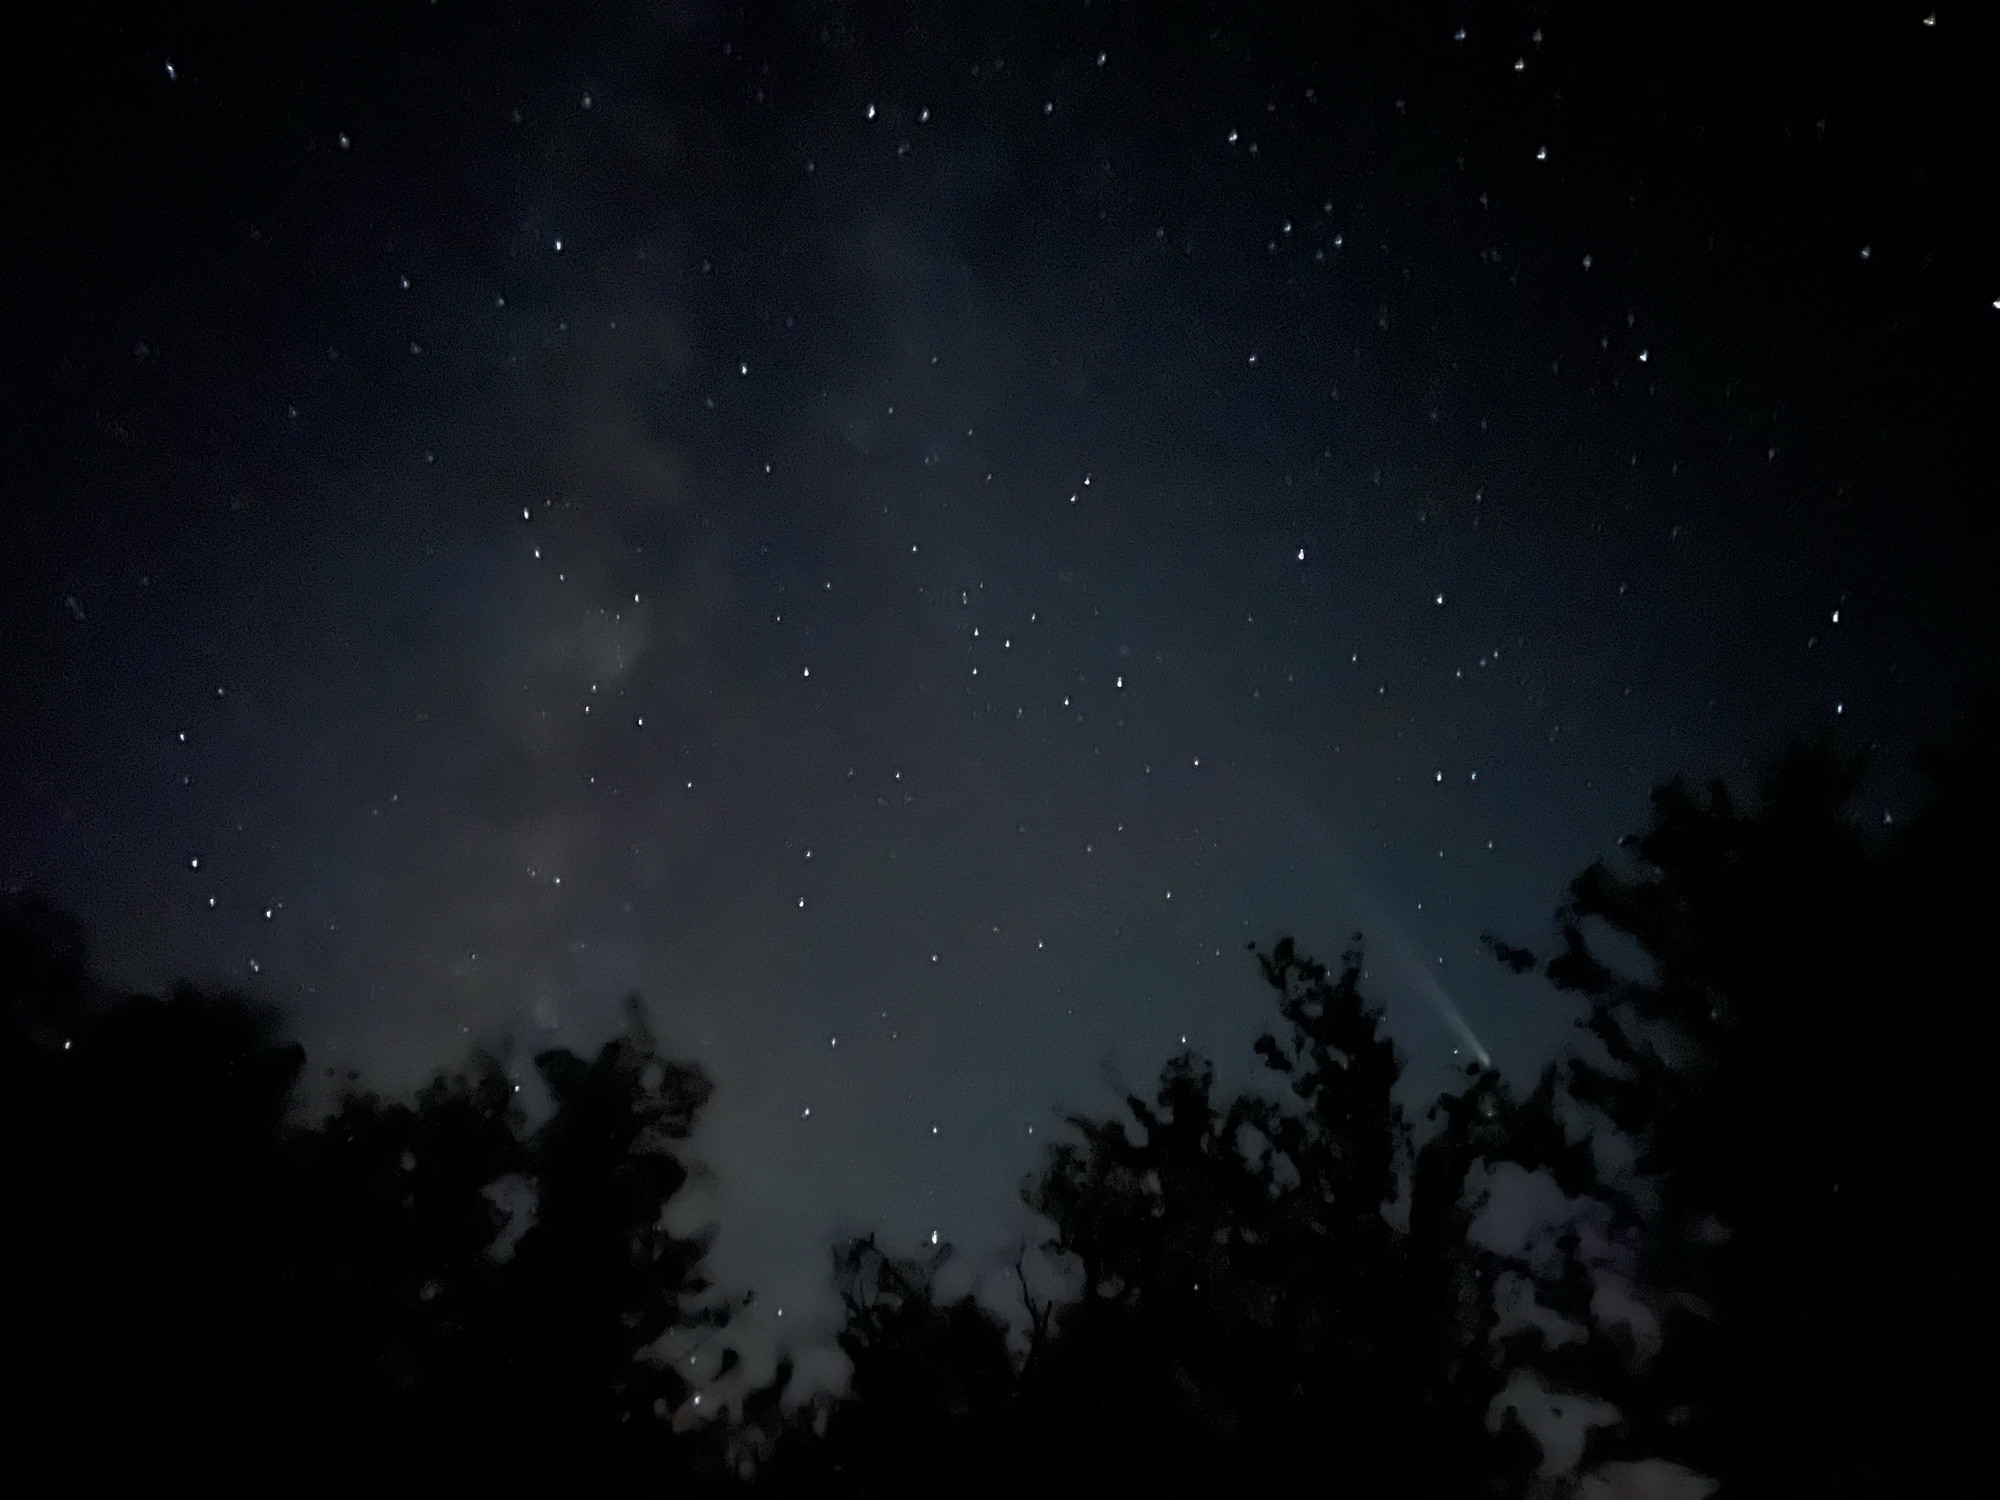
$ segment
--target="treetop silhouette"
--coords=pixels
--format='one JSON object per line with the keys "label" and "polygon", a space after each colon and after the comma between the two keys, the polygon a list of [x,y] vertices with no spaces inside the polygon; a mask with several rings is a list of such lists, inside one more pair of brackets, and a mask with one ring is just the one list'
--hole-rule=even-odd
{"label": "treetop silhouette", "polygon": [[[1025,1338],[972,1296],[939,1292],[950,1246],[903,1257],[866,1235],[834,1251],[849,1388],[800,1404],[787,1362],[718,1421],[690,1422],[696,1390],[661,1351],[676,1332],[724,1335],[734,1306],[705,1272],[706,1242],[665,1227],[710,1083],[696,1066],[664,1056],[634,996],[622,1031],[588,1058],[557,1048],[533,1059],[554,1107],[530,1129],[505,1066],[481,1055],[401,1102],[354,1089],[320,1122],[294,1112],[305,1057],[268,1010],[237,994],[114,995],[93,981],[77,924],[29,897],[0,905],[0,1137],[11,1191],[5,1345],[22,1431],[89,1464],[261,1490],[313,1453],[311,1489],[399,1471],[442,1485],[544,1482],[654,1494],[870,1495],[1115,1486],[1164,1496],[1312,1481],[1363,1495],[1567,1494],[1521,1419],[1523,1382],[1593,1413],[1583,1463],[1668,1458],[1721,1481],[1723,1496],[1926,1494],[1970,1461],[1982,1426],[1970,1371],[1990,1344],[1998,1145],[1987,1074],[1996,1008],[1986,941],[2000,840],[2000,716],[1989,706],[1933,765],[1935,798],[1919,817],[1885,830],[1853,815],[1865,767],[1812,748],[1785,757],[1747,805],[1722,785],[1661,787],[1647,829],[1572,883],[1550,959],[1488,936],[1496,960],[1576,998],[1583,1040],[1523,1092],[1478,1066],[1415,1127],[1396,1094],[1403,1064],[1362,989],[1359,946],[1329,968],[1283,938],[1256,958],[1281,1023],[1254,1043],[1266,1087],[1226,1093],[1207,1059],[1184,1051],[1104,1119],[1078,1113],[1022,1190],[1072,1291],[1048,1300],[1017,1257]],[[1488,1191],[1544,1176],[1575,1220],[1526,1260],[1483,1235]],[[1609,933],[1642,957],[1635,974],[1607,959]]]}

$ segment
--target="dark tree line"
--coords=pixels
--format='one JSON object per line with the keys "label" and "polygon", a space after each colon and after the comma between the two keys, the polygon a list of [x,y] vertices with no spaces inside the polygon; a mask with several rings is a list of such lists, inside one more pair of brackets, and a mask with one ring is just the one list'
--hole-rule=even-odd
{"label": "dark tree line", "polygon": [[[693,1388],[653,1349],[676,1328],[727,1334],[732,1304],[703,1274],[704,1245],[662,1227],[708,1080],[660,1051],[635,1000],[622,1033],[588,1060],[558,1049],[535,1058],[555,1108],[530,1129],[500,1064],[481,1057],[401,1103],[356,1090],[316,1125],[294,1117],[304,1054],[255,1003],[182,987],[166,998],[107,994],[91,979],[76,926],[39,901],[10,898],[0,922],[0,1158],[5,1167],[6,1432],[16,1463],[203,1479],[213,1488],[340,1488],[397,1474],[442,1489],[538,1481],[589,1493],[904,1496],[950,1489],[1201,1495],[1308,1481],[1355,1496],[1561,1495],[1502,1394],[1511,1376],[1608,1403],[1585,1462],[1662,1456],[1720,1480],[1724,1496],[1929,1494],[1976,1453],[1991,1352],[1996,1132],[1986,1079],[1994,1038],[1995,717],[1986,713],[1934,765],[1931,805],[1904,828],[1871,827],[1852,813],[1859,769],[1823,752],[1794,752],[1746,809],[1722,787],[1664,786],[1621,868],[1596,864],[1574,882],[1549,960],[1496,939],[1498,958],[1580,998],[1587,1037],[1524,1094],[1476,1068],[1417,1125],[1398,1102],[1399,1059],[1362,991],[1358,950],[1331,969],[1283,941],[1257,956],[1281,1023],[1255,1045],[1269,1087],[1225,1095],[1204,1059],[1179,1055],[1113,1119],[1080,1118],[1023,1189],[1071,1290],[1046,1298],[1023,1255],[1014,1319],[937,1289],[948,1247],[909,1257],[866,1237],[834,1256],[852,1381],[840,1396],[788,1400],[789,1366],[713,1420],[690,1421]],[[1554,1258],[1520,1266],[1472,1232],[1489,1166],[1544,1173],[1599,1220],[1660,1329],[1645,1339],[1603,1302],[1603,1270],[1571,1232]],[[1570,1332],[1509,1313],[1500,1291],[1512,1275]],[[1607,932],[1636,943],[1644,973],[1620,973],[1602,957]]]}

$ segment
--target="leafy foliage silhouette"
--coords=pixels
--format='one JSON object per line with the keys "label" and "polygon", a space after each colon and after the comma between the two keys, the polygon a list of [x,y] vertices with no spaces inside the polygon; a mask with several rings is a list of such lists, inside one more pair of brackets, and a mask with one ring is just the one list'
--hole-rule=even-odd
{"label": "leafy foliage silhouette", "polygon": [[[1973,715],[1958,743],[1931,758],[1932,798],[1911,826],[1872,835],[1853,805],[1866,766],[1819,747],[1796,747],[1769,773],[1756,806],[1744,809],[1719,780],[1700,790],[1675,781],[1655,792],[1649,829],[1627,842],[1628,868],[1596,863],[1574,881],[1546,976],[1587,1003],[1583,1025],[1596,1045],[1565,1068],[1562,1089],[1638,1148],[1633,1173],[1586,1184],[1635,1233],[1642,1281],[1662,1323],[1658,1355],[1576,1350],[1566,1382],[1610,1396],[1622,1417],[1592,1437],[1591,1460],[1662,1454],[1719,1480],[1722,1498],[1803,1494],[1865,1497],[1937,1492],[1976,1463],[1975,1381],[1994,1329],[1986,1296],[1996,1271],[1994,1186],[2000,1163],[1987,1080],[1995,1035],[1994,983],[1982,944],[1995,902],[2000,715],[1989,702]],[[1604,933],[1619,936],[1650,972],[1627,974],[1599,954]],[[1594,1328],[1587,1282],[1566,1311]]]}
{"label": "leafy foliage silhouette", "polygon": [[[1477,1148],[1470,1126],[1489,1117],[1450,1096],[1444,1126],[1412,1158],[1410,1129],[1394,1093],[1402,1066],[1362,993],[1358,942],[1335,975],[1283,939],[1259,961],[1290,1034],[1260,1036],[1255,1051],[1298,1103],[1247,1092],[1217,1108],[1209,1068],[1184,1057],[1168,1065],[1155,1107],[1127,1100],[1144,1137],[1088,1127],[1089,1173],[1059,1148],[1034,1202],[1057,1224],[1057,1247],[1109,1273],[1121,1295],[1106,1298],[1104,1278],[1085,1273],[1085,1298],[1061,1323],[1082,1344],[1085,1370],[1108,1332],[1133,1321],[1155,1382],[1146,1409],[1193,1441],[1179,1471],[1281,1483],[1323,1471],[1328,1451],[1339,1453],[1339,1474],[1360,1492],[1471,1494],[1511,1490],[1532,1456],[1532,1445],[1511,1425],[1496,1435],[1485,1421],[1499,1378],[1486,1349],[1492,1313],[1476,1260],[1466,1251],[1464,1193]],[[1127,1210],[1108,1239],[1102,1209],[1077,1214],[1077,1182],[1105,1174]],[[1135,1224],[1160,1231],[1158,1243],[1134,1252],[1118,1240]],[[1497,1075],[1474,1073],[1471,1088],[1483,1097],[1506,1098]]]}
{"label": "leafy foliage silhouette", "polygon": [[[1500,1378],[1485,1345],[1491,1315],[1464,1234],[1463,1187],[1482,1142],[1467,1121],[1498,1131],[1492,1112],[1458,1107],[1417,1157],[1408,1230],[1391,1223],[1411,1138],[1394,1093],[1401,1065],[1359,989],[1360,955],[1351,951],[1337,977],[1284,940],[1259,959],[1290,1033],[1260,1038],[1256,1050],[1294,1103],[1251,1092],[1218,1099],[1212,1066],[1189,1052],[1167,1062],[1153,1098],[1128,1095],[1120,1119],[1070,1118],[1076,1138],[1055,1146],[1023,1196],[1054,1230],[1043,1250],[1075,1272],[1077,1295],[1052,1307],[1039,1304],[1022,1275],[1028,1342],[1025,1358],[1010,1361],[1004,1321],[968,1296],[941,1304],[933,1285],[949,1247],[924,1261],[896,1259],[868,1238],[843,1249],[838,1264],[849,1317],[841,1343],[855,1365],[852,1389],[828,1411],[821,1438],[801,1437],[775,1486],[893,1496],[953,1487],[1125,1488],[1169,1496],[1337,1473],[1358,1493],[1510,1494],[1534,1461],[1534,1445],[1515,1426],[1492,1432],[1485,1419]],[[1477,1080],[1483,1098],[1506,1097],[1495,1075]]]}
{"label": "leafy foliage silhouette", "polygon": [[[558,1049],[534,1058],[554,1109],[530,1129],[504,1066],[482,1055],[402,1103],[353,1090],[316,1125],[295,1117],[305,1055],[254,1001],[181,987],[164,998],[107,993],[91,977],[77,924],[33,897],[0,904],[0,1136],[11,1194],[4,1337],[18,1452],[62,1453],[73,1471],[204,1475],[212,1488],[333,1490],[398,1472],[446,1489],[541,1481],[591,1492],[869,1496],[1117,1487],[1162,1496],[1328,1482],[1354,1495],[1564,1495],[1513,1396],[1526,1373],[1560,1398],[1603,1402],[1584,1465],[1662,1455],[1721,1482],[1723,1496],[1926,1494],[1977,1459],[1979,1357],[1990,1347],[2000,1152],[1986,1078],[1996,1017],[1984,943],[1994,903],[2000,715],[1989,705],[1932,764],[1932,803],[1903,829],[1870,832],[1850,811],[1863,768],[1810,748],[1783,759],[1747,810],[1722,786],[1664,785],[1623,870],[1597,863],[1574,881],[1549,960],[1489,936],[1497,960],[1580,998],[1586,1042],[1522,1093],[1475,1066],[1417,1132],[1397,1096],[1402,1063],[1362,990],[1358,945],[1332,970],[1283,939],[1257,957],[1283,1026],[1256,1041],[1261,1085],[1225,1096],[1208,1061],[1184,1052],[1109,1119],[1078,1115],[1022,1191],[1073,1291],[1050,1301],[1018,1258],[1019,1315],[939,1290],[951,1247],[903,1257],[866,1235],[835,1251],[848,1389],[799,1401],[788,1361],[718,1421],[689,1422],[692,1386],[657,1350],[675,1332],[722,1336],[731,1308],[703,1272],[707,1244],[664,1227],[709,1080],[661,1052],[635,995],[621,1032],[589,1059]],[[1496,1171],[1546,1175],[1567,1203],[1598,1206],[1530,1265],[1482,1240],[1478,1220]],[[1622,1256],[1658,1337],[1607,1302],[1607,1255]]]}
{"label": "leafy foliage silhouette", "polygon": [[[425,1088],[410,1105],[352,1093],[318,1129],[287,1121],[304,1053],[280,1039],[274,1017],[241,997],[178,989],[168,1000],[103,994],[87,979],[76,926],[33,900],[10,902],[0,923],[0,993],[8,1018],[0,1048],[0,1118],[18,1218],[8,1241],[7,1359],[24,1431],[71,1464],[252,1478],[286,1455],[286,1485],[329,1488],[397,1466],[455,1480],[636,1481],[642,1493],[695,1483],[705,1451],[670,1439],[687,1387],[673,1368],[642,1356],[670,1327],[727,1322],[699,1270],[705,1246],[668,1233],[661,1215],[687,1176],[675,1153],[710,1091],[699,1070],[661,1057],[634,998],[625,1030],[589,1061],[555,1050],[536,1058],[557,1108],[530,1134],[513,1106],[514,1086],[491,1058]],[[493,1253],[507,1217],[489,1190],[511,1174],[534,1184],[534,1219],[504,1259]]]}
{"label": "leafy foliage silhouette", "polygon": [[257,1327],[235,1292],[232,1272],[248,1263],[261,1196],[278,1171],[285,1144],[284,1113],[304,1054],[280,1040],[274,1016],[241,1000],[207,996],[184,986],[164,1000],[107,998],[87,977],[81,931],[41,901],[11,901],[0,929],[0,993],[8,1023],[0,1040],[0,1136],[6,1141],[10,1207],[5,1341],[18,1430],[54,1452],[86,1457],[102,1451],[103,1433],[116,1429],[132,1448],[172,1452],[190,1430],[247,1419],[265,1406]]}

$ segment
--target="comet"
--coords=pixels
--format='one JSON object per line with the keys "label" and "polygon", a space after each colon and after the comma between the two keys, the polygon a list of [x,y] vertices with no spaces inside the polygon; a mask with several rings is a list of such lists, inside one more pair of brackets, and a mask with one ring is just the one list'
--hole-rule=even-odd
{"label": "comet", "polygon": [[1334,888],[1336,903],[1355,915],[1364,939],[1381,964],[1391,985],[1421,997],[1435,1012],[1458,1043],[1457,1052],[1472,1057],[1483,1070],[1492,1067],[1492,1056],[1430,965],[1425,962],[1412,939],[1381,902],[1363,884],[1337,838],[1316,813],[1305,815],[1321,827],[1318,843]]}
{"label": "comet", "polygon": [[1463,1013],[1428,965],[1424,962],[1405,932],[1378,912],[1373,929],[1386,949],[1395,974],[1429,1003],[1460,1042],[1460,1050],[1471,1055],[1483,1070],[1492,1067],[1492,1055],[1473,1030]]}

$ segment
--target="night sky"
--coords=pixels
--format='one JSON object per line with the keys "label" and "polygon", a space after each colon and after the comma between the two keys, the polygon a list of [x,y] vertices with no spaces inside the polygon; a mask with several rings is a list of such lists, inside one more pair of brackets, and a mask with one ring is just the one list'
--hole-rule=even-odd
{"label": "night sky", "polygon": [[1481,933],[1541,943],[1568,878],[1644,822],[1646,793],[1672,773],[1751,775],[1794,735],[1876,750],[1867,817],[1912,804],[1911,751],[1950,730],[1995,661],[1994,399],[2000,280],[1991,233],[1990,24],[1972,5],[1878,4],[1863,21],[1810,5],[739,5],[390,0],[356,5],[87,7],[10,40],[0,551],[0,885],[47,893],[86,922],[103,972],[134,987],[187,977],[272,1001],[307,1046],[324,1103],[353,1071],[393,1092],[483,1046],[512,1059],[533,1106],[535,1049],[600,1044],[637,988],[667,1044],[716,1078],[688,1220],[717,1225],[713,1269],[808,1347],[833,1318],[827,1248],[843,1232],[953,1241],[974,1276],[1033,1231],[1014,1193],[1067,1108],[1104,1109],[1186,1043],[1239,1079],[1274,1009],[1245,946],[1287,933],[1330,960],[1358,928],[1418,1106],[1477,1056],[1525,1079],[1572,1037],[1568,1002],[1482,953]]}

